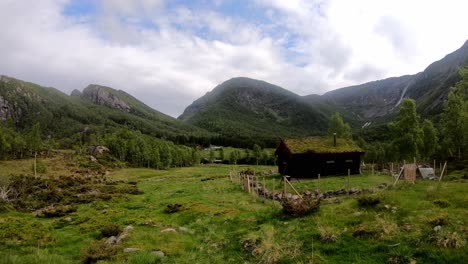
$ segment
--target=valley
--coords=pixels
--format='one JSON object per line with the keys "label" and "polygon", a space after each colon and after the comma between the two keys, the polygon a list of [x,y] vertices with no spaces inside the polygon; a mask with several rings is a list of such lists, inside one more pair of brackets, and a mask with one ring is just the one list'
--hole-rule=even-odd
{"label": "valley", "polygon": [[[96,176],[119,189],[133,185],[140,191],[103,198],[103,188],[90,186],[77,196],[88,194],[89,199],[75,203],[76,210],[67,214],[45,217],[36,217],[27,210],[18,211],[2,203],[0,214],[0,263],[159,263],[237,263],[241,262],[264,263],[338,263],[342,262],[363,263],[448,263],[460,263],[467,259],[466,242],[467,231],[466,180],[449,176],[441,182],[419,179],[415,185],[401,181],[391,188],[393,178],[377,172],[373,175],[369,172],[352,176],[350,186],[371,189],[372,193],[340,196],[323,200],[318,211],[308,216],[294,217],[283,214],[281,202],[269,200],[255,194],[248,194],[237,184],[229,179],[230,171],[254,170],[258,176],[266,178],[268,188],[275,180],[277,191],[282,189],[280,174],[262,174],[276,168],[271,166],[221,165],[201,165],[192,167],[157,170],[140,168],[108,169],[104,175],[96,171],[77,168],[63,162],[65,153],[57,153],[55,157],[41,159],[50,168],[58,168],[39,175],[41,179],[53,178],[58,179],[65,175],[88,178]],[[34,162],[31,160],[0,162],[3,173],[0,178],[3,183],[15,175],[27,173],[21,169]],[[347,177],[324,177],[320,184],[322,190],[346,188]],[[317,180],[291,183],[301,192],[317,189]],[[378,199],[379,203],[370,206],[359,201],[365,197]],[[118,243],[109,243],[111,234],[120,237],[125,234]],[[390,187],[383,189],[376,187],[384,182]],[[69,189],[55,190],[55,196]]]}

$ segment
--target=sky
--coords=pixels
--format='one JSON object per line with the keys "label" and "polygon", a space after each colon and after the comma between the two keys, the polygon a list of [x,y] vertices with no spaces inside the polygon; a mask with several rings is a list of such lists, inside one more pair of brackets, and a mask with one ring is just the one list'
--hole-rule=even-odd
{"label": "sky", "polygon": [[188,105],[225,80],[240,76],[263,80],[283,87],[300,95],[321,94],[334,89],[389,77],[421,72],[431,63],[458,49],[468,38],[466,20],[467,0],[424,1],[414,0],[269,0],[121,0],[0,0],[0,74],[58,89],[68,94],[74,89],[81,90],[89,84],[98,84],[126,91],[153,108],[174,117],[179,116]]}

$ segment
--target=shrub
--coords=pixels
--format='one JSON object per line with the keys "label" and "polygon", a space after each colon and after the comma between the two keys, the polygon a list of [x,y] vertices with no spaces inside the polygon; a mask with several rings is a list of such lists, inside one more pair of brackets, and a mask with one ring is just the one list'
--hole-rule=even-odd
{"label": "shrub", "polygon": [[[36,172],[39,173],[43,173],[43,174],[47,172],[47,166],[43,161],[39,160],[37,160],[36,163]],[[32,172],[34,172],[34,162],[31,166]]]}
{"label": "shrub", "polygon": [[431,243],[439,247],[448,248],[460,248],[464,247],[466,243],[465,239],[456,232],[442,231],[438,231],[440,232],[434,232],[430,235],[429,240]]}
{"label": "shrub", "polygon": [[450,204],[447,200],[441,199],[436,199],[438,200],[434,200],[433,202],[436,206],[437,205],[442,208],[446,208],[450,206]]}
{"label": "shrub", "polygon": [[51,205],[44,208],[37,210],[33,212],[33,215],[37,217],[43,217],[47,218],[54,217],[58,217],[66,215],[77,210],[77,207],[72,205]]}
{"label": "shrub", "polygon": [[370,228],[363,224],[358,225],[351,235],[354,237],[370,237],[376,235],[377,232],[371,228]]}
{"label": "shrub", "polygon": [[443,226],[448,224],[447,216],[443,215],[438,215],[433,218],[429,220],[429,224],[433,227],[438,226]]}
{"label": "shrub", "polygon": [[100,260],[104,260],[109,259],[121,250],[121,246],[116,245],[108,246],[106,245],[102,242],[93,242],[95,243],[91,243],[88,247],[84,249],[81,253],[82,262],[85,264],[90,264],[95,263]]}
{"label": "shrub", "polygon": [[296,200],[284,198],[281,202],[283,209],[283,213],[293,216],[305,216],[310,214],[318,210],[320,206],[320,199],[315,200],[311,198],[298,199]]}
{"label": "shrub", "polygon": [[318,229],[319,233],[320,241],[327,243],[337,242],[338,235],[332,230],[328,228],[321,226],[319,226]]}
{"label": "shrub", "polygon": [[377,195],[364,195],[357,198],[358,204],[361,207],[373,207],[381,203],[382,199],[382,197]]}
{"label": "shrub", "polygon": [[164,212],[169,214],[177,212],[182,208],[182,205],[180,204],[168,204],[164,210]]}
{"label": "shrub", "polygon": [[122,227],[120,225],[116,224],[108,224],[110,225],[103,226],[100,230],[101,235],[104,237],[118,236],[122,231]]}

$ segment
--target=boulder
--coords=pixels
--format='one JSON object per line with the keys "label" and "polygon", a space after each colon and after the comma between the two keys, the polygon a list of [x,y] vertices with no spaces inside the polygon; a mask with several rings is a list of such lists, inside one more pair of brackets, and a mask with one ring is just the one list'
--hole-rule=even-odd
{"label": "boulder", "polygon": [[162,233],[177,233],[177,231],[173,228],[167,228],[160,231]]}
{"label": "boulder", "polygon": [[125,253],[129,253],[141,251],[141,249],[139,248],[126,248],[122,251]]}
{"label": "boulder", "polygon": [[152,251],[151,254],[157,257],[160,257],[161,258],[165,256],[165,253],[161,251]]}

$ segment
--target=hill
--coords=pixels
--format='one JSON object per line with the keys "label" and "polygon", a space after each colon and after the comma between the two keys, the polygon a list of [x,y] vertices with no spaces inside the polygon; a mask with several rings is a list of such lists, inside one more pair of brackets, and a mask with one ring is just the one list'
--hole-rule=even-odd
{"label": "hill", "polygon": [[82,93],[76,90],[72,92],[71,96],[65,94],[54,88],[46,87],[5,76],[0,76],[0,121],[11,120],[18,129],[27,129],[35,123],[40,123],[45,135],[50,135],[55,138],[71,137],[81,131],[86,127],[95,128],[99,130],[116,128],[125,126],[135,130],[140,130],[142,133],[172,140],[181,143],[186,143],[190,141],[197,141],[213,136],[209,132],[179,121],[147,106],[127,93],[107,87],[96,85],[90,85],[84,89]]}
{"label": "hill", "polygon": [[327,127],[327,116],[321,109],[311,106],[300,96],[278,86],[262,81],[241,77],[228,80],[217,86],[211,91],[188,106],[178,119],[233,139],[243,140],[244,142],[259,143],[269,146],[273,146],[277,144],[278,137],[292,137],[321,134]]}
{"label": "hill", "polygon": [[412,75],[407,75],[399,77],[395,77],[354,86],[347,87],[331,91],[317,98],[317,95],[311,95],[303,97],[308,101],[314,103],[318,100],[335,108],[342,112],[349,112],[349,116],[364,122],[371,121],[378,119],[389,119],[395,112],[403,98],[411,98],[416,100],[417,108],[418,112],[423,116],[428,117],[432,117],[440,113],[442,109],[443,102],[447,97],[449,87],[453,86],[459,79],[458,71],[461,66],[468,64],[468,40],[461,48],[447,55],[442,59],[431,64],[422,72]]}

